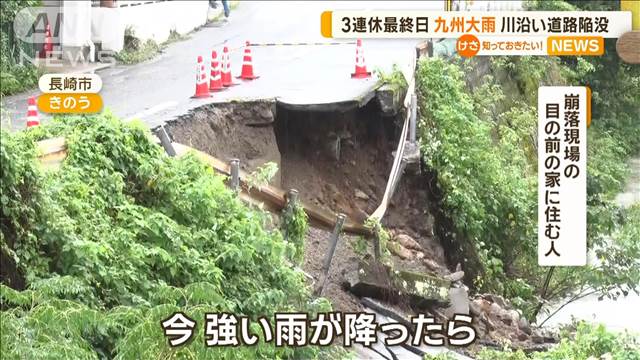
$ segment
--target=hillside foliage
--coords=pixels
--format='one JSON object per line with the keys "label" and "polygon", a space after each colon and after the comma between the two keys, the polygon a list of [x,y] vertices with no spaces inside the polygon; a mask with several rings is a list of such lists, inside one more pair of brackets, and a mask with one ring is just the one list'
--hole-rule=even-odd
{"label": "hillside foliage", "polygon": [[[544,302],[578,298],[594,291],[601,295],[614,298],[638,290],[640,279],[638,271],[639,248],[624,229],[639,221],[637,210],[621,208],[614,203],[614,196],[622,190],[628,173],[626,161],[640,150],[640,122],[636,121],[640,110],[640,71],[615,61],[608,56],[601,59],[563,59],[551,57],[496,57],[474,60],[425,59],[419,63],[417,87],[420,93],[421,115],[419,126],[425,163],[436,174],[438,187],[442,192],[441,206],[453,223],[452,235],[465,270],[473,276],[470,281],[477,289],[500,293],[509,298],[531,318],[535,317]],[[588,176],[587,191],[589,248],[593,249],[599,261],[580,268],[555,268],[547,288],[543,282],[549,269],[537,266],[537,123],[536,102],[537,85],[591,85],[593,92],[593,124],[588,132]],[[484,75],[473,77],[481,66],[488,68]]]}
{"label": "hillside foliage", "polygon": [[[296,253],[277,230],[267,230],[269,221],[264,213],[247,208],[234,193],[226,188],[223,178],[192,156],[171,159],[150,138],[149,132],[140,124],[126,124],[108,113],[90,117],[65,117],[48,125],[16,133],[2,132],[1,159],[1,186],[2,217],[0,239],[3,266],[1,292],[2,358],[23,359],[115,358],[120,359],[184,358],[217,359],[317,357],[318,348],[276,348],[272,343],[249,347],[204,347],[204,312],[230,312],[255,319],[259,316],[271,317],[275,312],[328,310],[330,306],[326,300],[311,300],[301,273],[287,264],[285,253]],[[183,347],[170,348],[159,323],[175,311],[181,311],[197,321],[195,340]],[[56,136],[65,136],[69,154],[59,170],[45,170],[37,163],[35,141]]]}

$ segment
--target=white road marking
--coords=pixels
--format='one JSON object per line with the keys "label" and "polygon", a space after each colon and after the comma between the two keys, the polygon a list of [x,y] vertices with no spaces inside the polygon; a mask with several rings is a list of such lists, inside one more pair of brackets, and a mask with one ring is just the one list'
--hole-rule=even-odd
{"label": "white road marking", "polygon": [[169,101],[167,102],[161,103],[145,110],[137,113],[126,119],[125,122],[127,122],[136,119],[141,119],[145,117],[159,112],[168,108],[174,107],[179,103],[175,101]]}

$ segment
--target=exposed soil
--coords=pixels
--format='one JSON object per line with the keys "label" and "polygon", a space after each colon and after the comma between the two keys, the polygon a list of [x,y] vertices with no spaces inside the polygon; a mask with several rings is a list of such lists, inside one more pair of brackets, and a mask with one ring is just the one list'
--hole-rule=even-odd
{"label": "exposed soil", "polygon": [[[309,112],[294,112],[279,108],[276,123],[276,132],[282,160],[282,187],[299,189],[302,200],[345,214],[356,221],[363,222],[379,205],[384,192],[393,159],[392,154],[397,144],[398,128],[394,123],[395,119],[382,116],[377,103],[372,101],[366,107],[345,113]],[[424,249],[425,255],[446,269],[444,250],[434,238],[434,222],[429,209],[429,194],[423,177],[406,175],[400,183],[390,204],[383,222],[386,228],[406,233],[418,241]],[[407,264],[411,270],[425,270],[420,261]]]}
{"label": "exposed soil", "polygon": [[[363,222],[378,206],[384,192],[399,133],[395,118],[383,116],[376,101],[371,101],[366,107],[345,112],[297,112],[278,107],[272,102],[256,102],[210,104],[195,109],[165,126],[173,140],[195,148],[224,160],[239,158],[243,169],[251,171],[268,161],[276,162],[281,170],[271,184],[287,189],[297,188],[303,201],[338,212],[342,212],[354,220]],[[386,228],[410,235],[422,246],[425,259],[430,259],[430,266],[426,266],[422,258],[402,259],[393,255],[392,260],[398,269],[425,272],[448,273],[443,249],[434,238],[433,219],[429,212],[428,192],[422,176],[405,175],[400,183],[390,204],[383,222]],[[332,300],[337,310],[354,311],[360,308],[357,298],[342,288],[343,274],[357,267],[357,260],[366,252],[373,253],[370,240],[362,240],[360,245],[366,245],[359,255],[352,248],[358,237],[346,236],[341,239],[334,257],[324,295]],[[304,269],[319,280],[323,261],[329,245],[330,233],[320,229],[312,229],[308,236]]]}
{"label": "exposed soil", "polygon": [[[304,202],[345,214],[352,220],[362,222],[377,208],[384,193],[399,132],[398,119],[404,115],[398,113],[397,118],[385,117],[376,102],[371,101],[366,107],[345,112],[297,112],[284,109],[272,102],[259,102],[212,104],[201,107],[165,126],[174,141],[191,146],[223,160],[239,158],[243,169],[251,171],[269,161],[276,162],[281,170],[271,184],[285,189],[296,188]],[[394,269],[440,275],[449,275],[459,262],[464,264],[464,255],[447,229],[447,220],[439,209],[440,194],[434,186],[436,175],[424,168],[421,174],[405,172],[392,198],[383,221],[384,227],[390,231],[394,245],[401,244],[400,238],[407,234],[411,239],[411,245],[391,252]],[[371,240],[343,234],[338,243],[322,295],[332,301],[334,310],[346,312],[362,311],[360,299],[344,288],[345,274],[358,270],[359,260],[374,253]],[[478,300],[476,324],[482,339],[493,341],[506,338],[514,342],[530,343],[529,335],[525,336],[518,328],[517,321],[506,315],[507,310],[491,308]],[[314,287],[319,287],[323,277],[323,265],[330,245],[331,231],[311,227],[306,240],[303,270],[313,277]],[[399,313],[412,313],[407,303],[386,304]]]}
{"label": "exposed soil", "polygon": [[[276,162],[281,170],[271,184],[287,189],[294,188],[298,190],[303,201],[345,214],[355,221],[363,222],[378,206],[384,192],[399,133],[395,118],[383,116],[376,101],[371,101],[366,107],[345,112],[297,112],[278,107],[272,102],[256,102],[211,104],[200,107],[165,125],[173,140],[205,152],[223,160],[239,158],[243,169],[251,171],[268,161]],[[448,273],[443,249],[434,237],[433,218],[429,212],[429,195],[422,176],[405,175],[400,183],[390,204],[383,222],[386,228],[413,237],[423,248],[421,258],[391,257],[397,269],[444,274]],[[370,240],[361,240],[359,254],[353,250],[358,237],[344,235],[338,245],[323,295],[331,299],[338,310],[355,311],[361,308],[358,299],[342,287],[344,273],[357,269],[357,260],[367,252],[372,255],[372,244]],[[329,246],[330,232],[319,229],[311,229],[307,240],[304,269],[319,281],[323,262]],[[422,257],[430,259],[427,267]]]}
{"label": "exposed soil", "polygon": [[[354,236],[341,236],[338,242],[331,264],[324,290],[322,296],[332,300],[334,311],[351,312],[361,311],[362,307],[358,298],[349,292],[344,290],[342,285],[344,274],[350,271],[357,270],[359,255],[354,250],[354,243],[359,240]],[[329,250],[330,244],[331,232],[324,230],[310,227],[305,246],[305,252],[303,268],[306,272],[314,277],[315,281],[314,287],[318,287],[323,277],[323,266],[326,254]]]}
{"label": "exposed soil", "polygon": [[295,112],[279,108],[276,124],[276,135],[282,159],[282,187],[298,189],[303,200],[341,213],[362,222],[377,206],[385,188],[387,172],[391,164],[391,147],[386,138],[387,131],[380,120],[374,118],[375,114],[367,109],[354,110],[346,113],[308,112]]}
{"label": "exposed soil", "polygon": [[[238,103],[234,102],[204,105],[195,109],[173,121],[168,122],[165,127],[174,141],[187,145],[226,161],[238,157],[242,169],[251,171],[267,162],[275,162],[280,169],[280,154],[276,145],[276,138],[273,130],[275,103],[267,101]],[[280,186],[280,173],[278,173],[272,181],[273,185]]]}

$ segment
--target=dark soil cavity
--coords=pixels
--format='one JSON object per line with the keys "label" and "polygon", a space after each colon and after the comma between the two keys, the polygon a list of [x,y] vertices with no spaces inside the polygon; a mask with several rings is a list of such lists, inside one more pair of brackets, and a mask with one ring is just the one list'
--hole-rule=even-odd
{"label": "dark soil cavity", "polygon": [[373,105],[343,113],[331,112],[305,112],[293,111],[278,107],[278,116],[276,120],[276,136],[282,160],[282,187],[298,189],[302,198],[308,202],[345,214],[355,220],[362,221],[376,209],[383,194],[386,182],[386,174],[392,163],[391,153],[393,146],[390,141],[394,136],[393,126],[388,126],[376,113]]}
{"label": "dark soil cavity", "polygon": [[[385,116],[376,101],[370,101],[365,107],[342,112],[293,111],[271,102],[241,102],[204,105],[165,125],[173,140],[195,148],[224,161],[239,157],[243,170],[252,171],[269,161],[277,163],[280,170],[272,184],[284,189],[295,188],[304,202],[347,214],[351,220],[364,221],[378,206],[385,189],[404,114]],[[453,223],[442,210],[443,195],[437,184],[437,173],[423,165],[420,175],[407,170],[400,181],[382,222],[392,235],[389,248],[394,269],[434,275],[446,275],[460,263],[463,267],[467,284],[479,273],[475,255],[464,234],[454,234]],[[395,297],[377,287],[353,283],[354,274],[360,274],[361,258],[373,258],[373,246],[370,240],[344,233],[339,239],[322,296],[331,300],[334,311],[353,312],[364,310],[361,301],[351,290],[362,296],[378,298],[385,306],[405,316],[426,310],[440,318],[444,310],[439,306],[423,302],[426,298]],[[491,301],[476,297],[473,302],[477,317],[475,324],[481,339],[492,344],[507,338],[519,346],[530,346],[529,337],[519,329],[519,322],[506,315],[507,306],[497,313]],[[306,237],[303,270],[314,279],[308,282],[316,289],[323,279],[323,265],[330,245],[331,229],[310,228]],[[377,284],[388,282],[383,274],[376,274]],[[6,279],[8,274],[3,271],[0,277]]]}
{"label": "dark soil cavity", "polygon": [[[370,101],[366,107],[345,112],[307,112],[293,111],[278,105],[275,129],[282,165],[282,187],[298,189],[303,201],[343,213],[357,221],[364,221],[379,205],[383,195],[400,133],[400,120],[404,114],[393,117],[383,116],[376,101]],[[434,218],[431,214],[430,203],[430,194],[425,176],[405,174],[402,178],[383,219],[383,225],[394,232],[407,234],[416,240],[422,247],[425,259],[403,259],[391,257],[397,269],[444,274],[448,272],[444,252],[434,235]],[[346,295],[340,286],[344,274],[357,266],[357,259],[364,255],[354,252],[356,238],[344,237],[345,246],[339,245],[334,257],[325,295],[333,300],[335,309],[343,311],[356,311],[354,295]],[[305,269],[314,276],[318,275],[329,241],[329,233],[321,242],[319,232],[310,236],[305,253]],[[372,255],[371,242],[365,241],[369,245],[366,252]]]}
{"label": "dark soil cavity", "polygon": [[[301,112],[288,110],[278,106],[276,122],[276,134],[282,162],[282,186],[288,188],[297,188],[305,201],[343,213],[358,221],[363,221],[377,208],[382,198],[393,159],[392,154],[396,147],[400,131],[399,119],[405,114],[398,115],[397,119],[383,116],[376,101],[370,101],[367,106],[344,113],[326,112]],[[433,217],[430,212],[427,182],[423,176],[404,174],[388,208],[383,224],[390,229],[396,229],[411,236],[423,246],[427,256],[443,265],[444,255],[442,249],[434,239]]]}
{"label": "dark soil cavity", "polygon": [[[342,112],[293,111],[271,102],[238,102],[204,105],[164,125],[174,141],[193,147],[225,161],[239,157],[243,169],[251,171],[269,161],[277,163],[280,170],[272,184],[285,189],[296,188],[303,202],[346,214],[351,220],[363,222],[380,204],[393,160],[392,153],[397,145],[403,113],[392,117],[384,116],[376,101],[370,101],[365,107]],[[417,256],[405,259],[395,256],[391,257],[397,269],[442,274],[448,273],[444,252],[434,234],[434,222],[430,207],[430,194],[425,175],[404,174],[383,220],[383,225],[395,233],[404,233],[415,239],[422,248],[423,258]],[[367,253],[372,256],[372,242],[352,236],[342,236],[338,245],[323,296],[331,299],[337,311],[358,311],[361,306],[358,299],[342,287],[345,272],[357,270],[358,259]],[[321,279],[322,265],[329,246],[330,231],[312,228],[307,237],[304,268],[318,283]]]}

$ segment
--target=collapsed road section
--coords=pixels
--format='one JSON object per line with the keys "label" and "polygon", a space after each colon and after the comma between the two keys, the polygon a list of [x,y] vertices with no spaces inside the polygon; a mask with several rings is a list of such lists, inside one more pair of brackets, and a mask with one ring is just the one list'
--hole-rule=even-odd
{"label": "collapsed road section", "polygon": [[[195,148],[203,153],[204,158],[216,159],[220,173],[231,174],[229,160],[238,159],[242,178],[268,162],[277,163],[278,171],[269,184],[260,190],[252,189],[254,195],[277,215],[286,204],[286,194],[289,189],[296,189],[313,225],[306,237],[304,262],[302,267],[315,287],[326,281],[321,294],[331,300],[337,311],[359,311],[372,308],[361,299],[376,298],[388,310],[405,317],[417,311],[425,311],[443,319],[457,311],[475,314],[480,338],[490,333],[517,333],[519,337],[511,339],[518,347],[533,348],[539,345],[531,341],[530,328],[510,306],[491,295],[470,299],[460,282],[467,274],[458,265],[461,261],[457,245],[447,237],[449,223],[437,206],[440,194],[434,183],[434,173],[418,164],[406,168],[389,202],[382,224],[390,233],[383,246],[385,266],[376,265],[372,234],[362,225],[379,206],[384,195],[407,110],[400,106],[389,106],[379,95],[361,107],[324,111],[316,109],[305,111],[272,101],[234,102],[202,106],[163,126],[174,142]],[[338,213],[346,214],[344,235],[338,242],[326,275],[325,261],[331,249],[331,231]],[[398,286],[398,280],[413,285]],[[490,340],[482,340],[485,345],[495,344]],[[416,284],[423,289],[427,291],[416,291]]]}
{"label": "collapsed road section", "polygon": [[[374,311],[395,318],[407,319],[412,313],[429,313],[441,320],[449,318],[453,313],[466,312],[476,316],[476,328],[483,344],[494,344],[484,336],[490,333],[519,334],[515,341],[522,347],[536,346],[523,328],[531,331],[513,309],[499,297],[486,295],[470,299],[461,283],[464,273],[450,260],[457,249],[448,247],[438,234],[443,223],[433,205],[435,201],[429,172],[408,169],[399,183],[382,222],[390,235],[383,244],[383,261],[374,261],[375,256],[368,232],[361,224],[378,205],[385,190],[404,111],[385,112],[378,101],[370,101],[366,106],[342,112],[305,112],[289,109],[273,102],[260,101],[249,103],[228,103],[198,108],[181,118],[166,124],[164,128],[172,138],[174,154],[180,156],[195,148],[199,157],[219,172],[234,176],[228,160],[238,158],[240,180],[246,179],[248,174],[267,162],[277,163],[279,170],[270,185],[251,189],[240,181],[247,201],[264,203],[278,217],[287,200],[285,195],[288,189],[295,188],[315,226],[306,235],[302,267],[313,287],[325,284],[318,294],[331,300],[336,311]],[[53,167],[65,156],[64,141],[58,138],[41,143],[42,162]],[[338,240],[329,270],[325,265],[330,246],[331,231],[336,212],[347,214],[343,236]]]}

